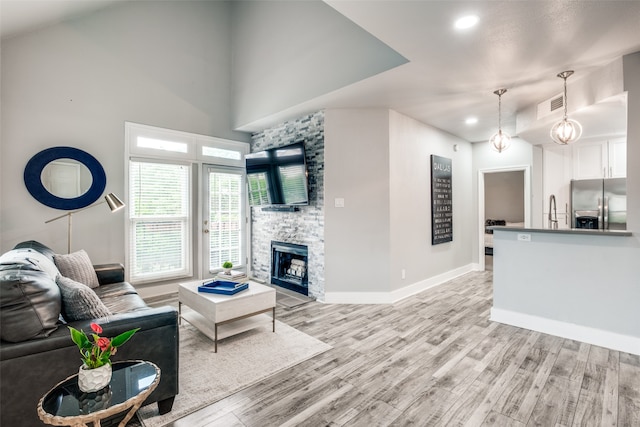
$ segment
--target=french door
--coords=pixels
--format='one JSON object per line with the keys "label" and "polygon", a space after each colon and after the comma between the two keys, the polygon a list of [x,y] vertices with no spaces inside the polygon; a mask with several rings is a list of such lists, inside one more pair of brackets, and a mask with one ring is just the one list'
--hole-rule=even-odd
{"label": "french door", "polygon": [[223,262],[230,261],[233,265],[233,269],[245,271],[247,254],[247,218],[246,220],[244,186],[245,178],[244,169],[204,165],[203,170],[203,222],[202,226],[203,236],[203,278],[211,277],[221,270]]}

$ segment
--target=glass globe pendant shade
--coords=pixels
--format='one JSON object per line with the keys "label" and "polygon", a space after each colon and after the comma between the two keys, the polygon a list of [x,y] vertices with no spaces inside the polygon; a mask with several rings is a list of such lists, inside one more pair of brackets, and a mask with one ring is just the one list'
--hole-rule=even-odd
{"label": "glass globe pendant shade", "polygon": [[560,145],[566,145],[575,142],[581,137],[582,131],[582,127],[580,123],[567,117],[567,78],[571,76],[574,72],[573,70],[567,70],[556,75],[558,77],[563,79],[564,87],[563,97],[564,111],[563,119],[551,128],[550,135],[554,142]]}
{"label": "glass globe pendant shade", "polygon": [[554,125],[550,131],[550,135],[553,141],[558,144],[562,145],[566,145],[576,141],[581,137],[582,131],[582,127],[579,122],[565,117],[564,119]]}
{"label": "glass globe pendant shade", "polygon": [[511,144],[511,136],[501,130],[500,130],[492,136],[489,141],[491,148],[499,153],[509,148]]}
{"label": "glass globe pendant shade", "polygon": [[489,141],[491,148],[499,153],[509,148],[511,144],[511,138],[509,134],[503,132],[501,128],[501,96],[508,91],[503,88],[495,91],[494,90],[494,94],[498,95],[498,132],[491,137]]}

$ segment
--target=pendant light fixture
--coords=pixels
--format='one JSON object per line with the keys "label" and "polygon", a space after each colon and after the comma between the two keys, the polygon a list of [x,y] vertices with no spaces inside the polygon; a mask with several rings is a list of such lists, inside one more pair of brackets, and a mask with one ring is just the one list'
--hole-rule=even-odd
{"label": "pendant light fixture", "polygon": [[508,91],[504,89],[499,89],[493,92],[494,94],[498,95],[499,100],[498,107],[498,132],[491,137],[489,141],[492,148],[499,153],[509,148],[511,144],[511,136],[501,130],[501,96]]}
{"label": "pendant light fixture", "polygon": [[566,81],[568,77],[572,75],[575,72],[572,70],[560,72],[557,76],[564,80],[564,96],[563,100],[564,108],[564,115],[562,120],[557,123],[551,128],[550,135],[554,142],[561,145],[566,145],[574,142],[578,140],[582,133],[582,127],[579,122],[568,118],[567,113],[567,85]]}

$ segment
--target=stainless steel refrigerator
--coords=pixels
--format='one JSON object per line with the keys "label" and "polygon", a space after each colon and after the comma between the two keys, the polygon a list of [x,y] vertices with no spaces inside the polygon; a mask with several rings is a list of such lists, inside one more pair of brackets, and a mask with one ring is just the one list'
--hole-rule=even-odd
{"label": "stainless steel refrigerator", "polygon": [[626,178],[605,179],[571,180],[571,196],[572,228],[580,228],[610,230],[626,230]]}

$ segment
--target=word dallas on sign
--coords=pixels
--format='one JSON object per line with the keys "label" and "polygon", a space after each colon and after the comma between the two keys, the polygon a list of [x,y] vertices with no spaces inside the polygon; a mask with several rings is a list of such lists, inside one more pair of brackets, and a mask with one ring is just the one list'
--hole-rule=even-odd
{"label": "word dallas on sign", "polygon": [[431,217],[432,241],[432,245],[449,242],[453,240],[452,216],[452,163],[451,159],[446,158],[435,155],[431,155],[431,207],[432,213]]}

